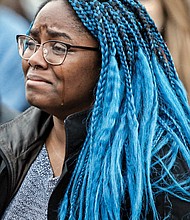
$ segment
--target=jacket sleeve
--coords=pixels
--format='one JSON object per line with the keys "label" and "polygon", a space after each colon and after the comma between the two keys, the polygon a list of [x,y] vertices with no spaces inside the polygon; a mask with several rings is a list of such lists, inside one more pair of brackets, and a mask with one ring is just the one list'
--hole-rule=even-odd
{"label": "jacket sleeve", "polygon": [[4,162],[0,156],[0,219],[5,209],[8,197],[8,174],[6,166]]}
{"label": "jacket sleeve", "polygon": [[[182,200],[177,197],[170,195],[170,196],[169,200],[172,205],[172,210],[171,214],[173,218],[174,219],[178,219],[185,220],[190,219],[190,202],[185,201],[185,197],[184,200]],[[190,176],[190,170],[186,162],[182,156],[181,153],[178,153],[178,157],[172,169],[173,169],[173,174],[177,180],[181,183],[183,183],[183,179],[185,184],[186,178]],[[190,188],[187,182],[186,187],[184,183],[184,186],[183,186],[190,194]],[[185,178],[184,180],[184,176],[186,176]],[[169,204],[168,205],[169,207]]]}
{"label": "jacket sleeve", "polygon": [[[178,198],[174,197],[170,195],[163,194],[159,196],[158,197],[156,202],[157,210],[158,212],[161,218],[161,219],[165,219],[167,217],[172,220],[186,220],[190,219],[190,203],[189,203]],[[148,218],[150,219],[154,219],[153,218],[152,212],[151,215],[152,218]]]}

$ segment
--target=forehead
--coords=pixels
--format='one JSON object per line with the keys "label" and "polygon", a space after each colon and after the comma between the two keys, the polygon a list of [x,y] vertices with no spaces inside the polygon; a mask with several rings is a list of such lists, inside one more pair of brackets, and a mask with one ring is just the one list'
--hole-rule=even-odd
{"label": "forehead", "polygon": [[80,36],[82,35],[83,37],[85,36],[90,37],[87,35],[90,35],[82,23],[78,18],[74,11],[71,7],[67,2],[66,0],[65,1],[61,0],[63,1],[57,0],[59,1],[54,1],[50,2],[43,7],[38,14],[35,19],[33,24],[32,31],[40,34],[43,31],[47,31],[47,29],[51,30],[51,31],[68,33],[71,37],[71,38],[75,36],[75,35]]}

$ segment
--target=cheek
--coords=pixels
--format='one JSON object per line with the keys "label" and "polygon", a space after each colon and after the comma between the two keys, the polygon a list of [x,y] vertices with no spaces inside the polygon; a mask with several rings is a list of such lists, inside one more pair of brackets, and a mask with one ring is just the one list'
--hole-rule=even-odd
{"label": "cheek", "polygon": [[26,75],[26,74],[28,70],[29,66],[27,61],[26,60],[22,60],[22,67],[24,75],[25,77]]}
{"label": "cheek", "polygon": [[57,85],[59,88],[61,83],[64,90],[65,90],[64,93],[67,94],[76,93],[76,95],[80,93],[87,92],[87,90],[89,90],[95,85],[98,73],[97,75],[96,71],[91,68],[90,68],[84,64],[84,66],[82,66],[83,62],[79,65],[74,66],[74,65],[66,71],[64,68],[63,71],[64,74],[60,75]]}
{"label": "cheek", "polygon": [[[91,95],[99,77],[99,74],[101,66],[101,59],[94,59],[94,57],[93,56],[90,60],[88,55],[85,58],[76,62],[69,63],[70,68],[68,68],[68,72],[64,70],[64,64],[63,66],[63,70],[61,71],[66,73],[62,75],[62,82],[64,83],[65,93],[66,94],[74,95],[74,93],[76,97],[84,97],[88,97]],[[65,66],[67,66],[67,63],[65,63]]]}
{"label": "cheek", "polygon": [[86,56],[86,57],[80,64],[80,68],[76,68],[78,69],[77,73],[78,77],[77,77],[80,83],[81,87],[92,90],[92,89],[95,85],[99,76],[100,71],[101,67],[101,60],[99,59],[95,59],[93,56],[90,60],[88,56]]}

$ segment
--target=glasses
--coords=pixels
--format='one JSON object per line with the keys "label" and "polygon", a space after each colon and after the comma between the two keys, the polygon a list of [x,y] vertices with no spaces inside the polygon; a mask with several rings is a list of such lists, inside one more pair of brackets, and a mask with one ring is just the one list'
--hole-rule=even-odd
{"label": "glasses", "polygon": [[16,38],[18,44],[18,48],[19,54],[23,60],[29,60],[32,55],[41,47],[42,47],[42,51],[43,57],[47,63],[51,64],[52,65],[61,65],[64,61],[70,48],[78,48],[83,50],[87,50],[98,51],[99,49],[100,48],[81,46],[76,46],[65,43],[61,41],[54,40],[50,40],[45,42],[41,44],[38,44],[32,37],[25,35],[17,35]]}

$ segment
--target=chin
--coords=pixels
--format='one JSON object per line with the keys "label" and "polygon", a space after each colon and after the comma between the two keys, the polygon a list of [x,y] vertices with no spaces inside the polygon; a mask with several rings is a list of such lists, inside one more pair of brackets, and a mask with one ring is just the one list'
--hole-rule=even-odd
{"label": "chin", "polygon": [[49,105],[46,100],[46,102],[45,102],[41,100],[39,100],[35,98],[27,97],[27,101],[28,101],[30,105],[36,107],[40,109],[44,109],[50,106]]}

